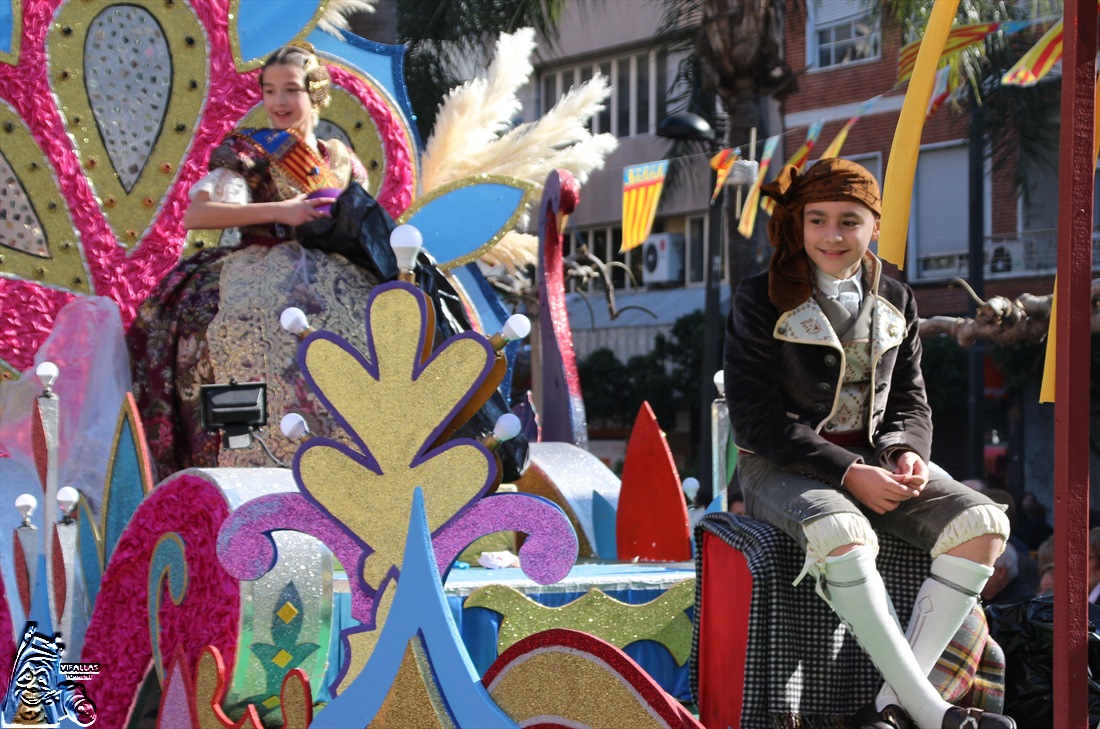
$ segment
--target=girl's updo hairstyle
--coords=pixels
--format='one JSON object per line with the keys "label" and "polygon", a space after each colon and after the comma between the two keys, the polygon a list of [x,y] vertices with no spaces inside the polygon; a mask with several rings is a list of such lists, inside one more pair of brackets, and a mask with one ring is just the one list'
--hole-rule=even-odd
{"label": "girl's updo hairstyle", "polygon": [[330,102],[330,94],[331,78],[326,68],[318,59],[311,44],[305,41],[293,41],[268,57],[261,69],[258,80],[262,87],[264,70],[273,65],[287,65],[303,68],[308,95],[314,108],[326,108]]}

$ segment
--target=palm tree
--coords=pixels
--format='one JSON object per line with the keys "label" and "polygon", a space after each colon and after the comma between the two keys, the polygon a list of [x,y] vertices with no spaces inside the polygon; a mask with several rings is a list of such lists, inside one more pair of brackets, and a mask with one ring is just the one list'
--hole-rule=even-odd
{"label": "palm tree", "polygon": [[[759,139],[782,130],[763,129],[761,110],[768,99],[779,101],[797,89],[797,77],[784,58],[783,32],[787,12],[805,12],[806,4],[824,0],[666,0],[661,32],[665,52],[685,54],[671,87],[682,92],[670,95],[670,111],[690,111],[704,116],[713,126],[717,124],[716,98],[729,116],[729,141],[743,149],[753,127],[759,130]],[[1020,40],[995,34],[989,42],[971,47],[950,60],[968,90],[955,105],[956,112],[976,101],[984,106],[984,138],[991,140],[994,163],[999,167],[1009,159],[1017,160],[1017,188],[1026,193],[1025,181],[1046,165],[1056,164],[1057,126],[1051,124],[1050,109],[1057,109],[1057,80],[1026,88],[1000,86],[999,78],[1027,48]],[[1000,0],[963,0],[959,4],[958,25],[1018,18],[1025,9],[1030,17],[1060,15],[1062,3],[1057,0],[1035,0],[1025,8]],[[884,3],[864,0],[869,11],[880,23],[886,13],[905,40],[921,37],[935,0],[890,0]],[[745,239],[731,229],[729,258],[731,278],[736,281],[758,270],[755,246],[745,245]],[[1004,134],[1005,129],[1015,129],[1017,134]],[[683,153],[674,148],[674,157]]]}
{"label": "palm tree", "polygon": [[[756,3],[739,0],[664,0],[665,6],[659,32],[665,53],[684,56],[672,85],[680,93],[669,93],[669,110],[694,112],[707,119],[716,130],[725,130],[731,143],[744,149],[753,129],[763,130],[763,105],[769,97],[780,100],[797,88],[794,75],[784,58],[783,38],[787,0],[764,0]],[[734,218],[731,214],[729,264],[732,280],[737,281],[755,272],[758,267],[755,250],[737,233]],[[726,116],[720,120],[716,100],[720,100]],[[684,156],[686,152],[674,146],[672,157]]]}
{"label": "palm tree", "polygon": [[470,77],[473,69],[487,60],[501,32],[512,32],[524,27],[533,27],[541,37],[552,43],[557,39],[557,27],[567,0],[400,0],[395,3],[397,40],[406,45],[405,74],[411,102],[416,114],[421,137],[427,139],[434,124],[437,106],[447,91]]}

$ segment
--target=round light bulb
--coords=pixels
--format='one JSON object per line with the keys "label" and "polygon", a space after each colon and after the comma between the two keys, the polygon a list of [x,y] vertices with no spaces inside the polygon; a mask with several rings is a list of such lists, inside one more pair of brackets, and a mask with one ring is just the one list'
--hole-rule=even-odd
{"label": "round light bulb", "polygon": [[414,269],[417,257],[423,245],[423,237],[418,228],[407,224],[403,224],[396,227],[390,235],[390,244],[394,252],[398,268],[405,271]]}
{"label": "round light bulb", "polygon": [[309,320],[303,311],[296,307],[290,307],[283,310],[280,316],[280,325],[287,331],[292,334],[297,335],[305,329],[309,327]]}
{"label": "round light bulb", "polygon": [[44,361],[37,366],[35,372],[40,381],[46,389],[50,389],[59,375],[59,368],[55,363],[48,361]]}
{"label": "round light bulb", "polygon": [[71,486],[65,486],[58,490],[56,496],[59,506],[63,514],[67,516],[72,512],[80,500],[80,494],[78,490]]}
{"label": "round light bulb", "polygon": [[502,329],[502,333],[505,338],[510,341],[521,340],[529,335],[531,328],[531,324],[529,318],[522,314],[512,314],[506,321]]}
{"label": "round light bulb", "polygon": [[35,496],[29,493],[25,493],[20,495],[16,498],[14,503],[16,508],[24,519],[28,519],[33,514],[37,507],[38,502]]}
{"label": "round light bulb", "polygon": [[498,441],[505,441],[516,437],[520,432],[522,428],[522,424],[520,418],[514,414],[510,413],[505,413],[498,418],[494,426],[493,435]]}
{"label": "round light bulb", "polygon": [[297,413],[288,413],[281,418],[280,423],[280,430],[286,438],[297,441],[310,431],[304,417]]}
{"label": "round light bulb", "polygon": [[682,487],[689,501],[693,502],[700,488],[700,483],[698,479],[694,477],[688,477],[683,480]]}
{"label": "round light bulb", "polygon": [[715,386],[720,397],[724,397],[725,395],[724,370],[719,370],[714,374],[713,381]]}

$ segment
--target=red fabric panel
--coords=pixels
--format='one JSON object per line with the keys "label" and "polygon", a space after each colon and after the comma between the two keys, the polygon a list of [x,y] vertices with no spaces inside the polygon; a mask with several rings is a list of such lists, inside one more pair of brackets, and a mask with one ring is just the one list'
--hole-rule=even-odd
{"label": "red fabric panel", "polygon": [[725,729],[739,726],[743,699],[750,602],[752,593],[752,578],[744,555],[712,534],[703,533],[703,545],[701,602],[696,609],[699,628],[698,671],[699,716],[703,725],[709,729]]}

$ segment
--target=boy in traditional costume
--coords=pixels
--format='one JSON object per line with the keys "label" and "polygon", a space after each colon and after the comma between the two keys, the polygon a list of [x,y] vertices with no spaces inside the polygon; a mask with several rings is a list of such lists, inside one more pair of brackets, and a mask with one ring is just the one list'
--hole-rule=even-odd
{"label": "boy in traditional costume", "polygon": [[[908,286],[881,274],[881,261],[868,249],[878,235],[881,200],[877,180],[854,161],[824,158],[802,174],[790,164],[761,192],[778,202],[768,229],[774,252],[769,271],[739,284],[727,323],[725,378],[728,406],[739,449],[738,474],[748,514],[783,529],[807,551],[801,579],[808,574],[817,579],[817,590],[850,629],[886,681],[875,702],[857,713],[854,725],[890,729],[915,725],[924,729],[967,727],[1010,729],[1016,725],[1008,716],[948,705],[928,680],[930,671],[974,605],[1007,538],[1009,525],[1001,508],[929,462],[932,426],[920,365],[921,347],[914,294]],[[878,529],[928,550],[932,558],[931,574],[920,588],[906,634],[901,632],[875,564]]]}

